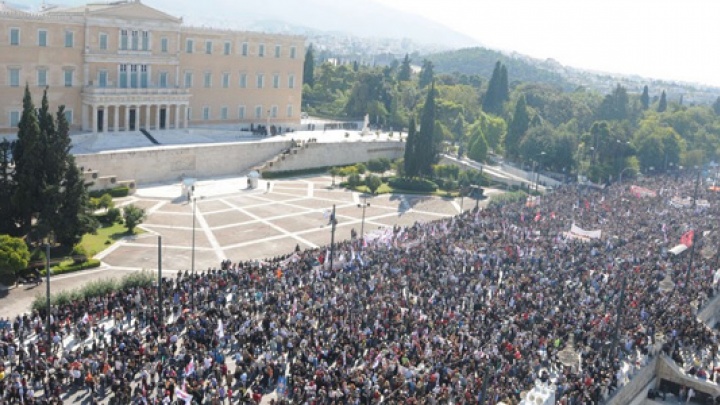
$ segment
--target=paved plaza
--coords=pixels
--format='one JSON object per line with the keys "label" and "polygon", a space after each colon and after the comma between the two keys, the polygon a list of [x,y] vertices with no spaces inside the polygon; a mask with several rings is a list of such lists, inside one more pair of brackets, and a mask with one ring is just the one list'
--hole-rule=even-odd
{"label": "paved plaza", "polygon": [[[243,177],[197,181],[195,192],[195,270],[199,271],[218,266],[222,260],[240,261],[266,258],[289,253],[298,246],[303,249],[329,245],[331,236],[328,214],[335,204],[337,221],[335,240],[349,239],[352,228],[361,233],[363,210],[357,206],[365,201],[363,194],[332,186],[332,177],[319,175],[306,177],[265,181],[260,180],[258,189],[247,190],[247,179]],[[193,204],[183,192],[179,183],[144,187],[138,189],[135,195],[115,201],[117,206],[133,204],[146,210],[147,218],[141,226],[146,232],[136,237],[119,241],[96,256],[104,262],[101,268],[53,277],[52,284],[53,291],[75,288],[90,281],[111,277],[119,277],[132,271],[157,269],[157,235],[162,236],[162,268],[165,275],[174,275],[177,271],[191,269],[193,245]],[[410,225],[417,221],[424,222],[455,215],[463,209],[473,209],[475,200],[396,194],[367,197],[368,206],[365,210],[364,229],[366,233],[394,225]],[[27,311],[33,298],[46,287],[42,285],[37,287],[20,286],[0,298],[4,310],[1,316],[10,316]]]}

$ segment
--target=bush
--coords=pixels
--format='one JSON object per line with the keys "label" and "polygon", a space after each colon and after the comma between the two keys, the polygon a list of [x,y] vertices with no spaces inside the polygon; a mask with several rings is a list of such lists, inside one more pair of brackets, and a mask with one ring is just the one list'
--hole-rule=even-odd
{"label": "bush", "polygon": [[[96,268],[101,265],[101,261],[97,259],[87,259],[89,260],[79,263],[75,263],[75,261],[65,261],[54,267],[51,267],[51,274],[56,275],[75,272],[92,268]],[[44,276],[45,274],[45,269],[41,269],[40,274]]]}
{"label": "bush", "polygon": [[361,179],[359,174],[355,173],[348,176],[347,185],[350,188],[354,188],[361,184]]}
{"label": "bush", "polygon": [[391,169],[392,165],[391,161],[386,158],[380,158],[376,159],[372,159],[367,162],[367,169],[372,172],[377,173],[383,173],[386,171]]}
{"label": "bush", "polygon": [[362,163],[357,163],[355,166],[357,173],[361,174],[361,175],[366,173],[367,171],[367,167]]}
{"label": "bush", "polygon": [[114,208],[109,208],[105,216],[105,221],[107,221],[107,224],[111,225],[121,220],[121,216],[122,216],[120,209],[113,207]]}
{"label": "bush", "polygon": [[125,290],[140,287],[144,287],[142,288],[153,286],[157,281],[157,277],[152,272],[143,270],[142,272],[132,273],[127,275],[120,280],[119,287],[121,290]]}
{"label": "bush", "polygon": [[399,189],[412,191],[425,192],[435,192],[438,188],[436,184],[430,180],[424,179],[414,178],[397,177],[389,179],[389,185],[395,189]]}
{"label": "bush", "polygon": [[499,206],[507,204],[524,202],[527,198],[527,194],[523,191],[513,191],[501,194],[497,194],[492,196],[489,204],[493,206]]}
{"label": "bush", "polygon": [[88,193],[91,198],[101,198],[104,194],[108,194],[114,198],[119,198],[128,196],[130,191],[129,187],[125,186],[119,186],[111,189],[97,190],[91,191]]}

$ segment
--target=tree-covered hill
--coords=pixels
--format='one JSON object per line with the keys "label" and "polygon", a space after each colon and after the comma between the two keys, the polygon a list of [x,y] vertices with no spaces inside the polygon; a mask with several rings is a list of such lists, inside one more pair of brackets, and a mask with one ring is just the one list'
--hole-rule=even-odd
{"label": "tree-covered hill", "polygon": [[479,75],[489,79],[497,61],[503,63],[512,74],[512,80],[519,82],[531,82],[548,84],[559,87],[565,90],[571,90],[577,87],[564,78],[562,74],[541,66],[541,62],[531,63],[524,59],[513,57],[497,51],[479,47],[475,47],[432,54],[425,57],[434,64],[436,73],[458,73],[468,75]]}

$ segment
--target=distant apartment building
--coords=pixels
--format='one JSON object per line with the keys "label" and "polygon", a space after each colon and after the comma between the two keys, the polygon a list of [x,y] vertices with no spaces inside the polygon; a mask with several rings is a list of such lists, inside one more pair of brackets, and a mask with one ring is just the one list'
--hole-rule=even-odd
{"label": "distant apartment building", "polygon": [[300,123],[304,43],[303,37],[184,26],[182,20],[145,5],[138,0],[130,0],[68,8],[51,8],[38,13],[27,13],[0,3],[0,132],[16,132],[22,111],[22,100],[25,83],[29,84],[35,103],[39,104],[43,89],[47,87],[51,106],[64,105],[72,130],[96,132],[175,129],[206,125],[248,126],[252,124],[292,126]]}

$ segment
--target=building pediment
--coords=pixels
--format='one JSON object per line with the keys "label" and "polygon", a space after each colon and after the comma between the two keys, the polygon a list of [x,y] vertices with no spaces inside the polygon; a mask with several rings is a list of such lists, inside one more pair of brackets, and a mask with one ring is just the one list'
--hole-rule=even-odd
{"label": "building pediment", "polygon": [[100,17],[117,17],[131,19],[157,20],[165,22],[171,22],[180,23],[181,19],[170,15],[154,8],[148,6],[138,1],[132,1],[100,9],[94,11],[90,11],[89,15]]}

